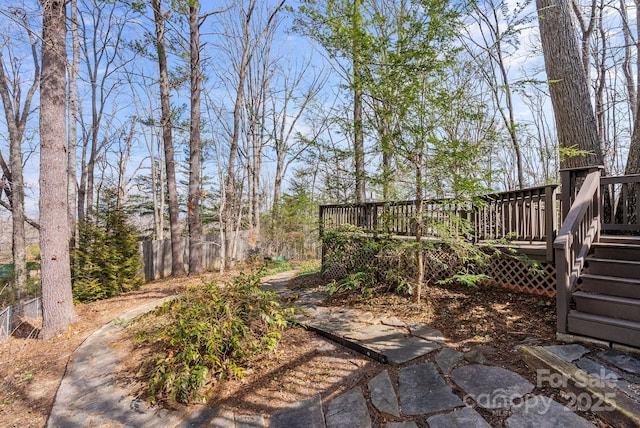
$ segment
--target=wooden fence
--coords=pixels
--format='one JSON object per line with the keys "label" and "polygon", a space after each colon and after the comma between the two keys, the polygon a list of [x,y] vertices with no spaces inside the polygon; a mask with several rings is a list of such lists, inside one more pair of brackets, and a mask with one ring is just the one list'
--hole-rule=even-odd
{"label": "wooden fence", "polygon": [[[171,275],[172,258],[171,249],[171,242],[169,238],[162,240],[157,240],[143,241],[140,245],[140,251],[142,256],[145,281],[151,281],[168,277]],[[206,270],[214,270],[219,268],[221,260],[220,239],[218,234],[209,234],[204,236],[202,251],[202,259],[203,265]],[[236,237],[235,242],[235,250],[233,258],[240,261],[246,258],[249,246],[247,240],[247,232],[239,232]],[[189,247],[187,238],[183,238],[182,242],[184,250],[184,254],[185,270],[188,270]]]}

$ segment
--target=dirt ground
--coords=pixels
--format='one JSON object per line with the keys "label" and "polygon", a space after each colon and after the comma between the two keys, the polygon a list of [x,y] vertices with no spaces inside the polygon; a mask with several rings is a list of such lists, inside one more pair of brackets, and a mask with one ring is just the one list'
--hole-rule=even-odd
{"label": "dirt ground", "polygon": [[[330,298],[326,304],[350,306],[395,316],[405,321],[423,322],[441,330],[448,339],[447,345],[462,351],[478,350],[492,363],[520,373],[534,383],[533,374],[513,348],[520,344],[554,344],[555,328],[555,299],[526,295],[495,288],[470,288],[459,286],[435,286],[426,288],[426,298],[419,306],[408,297],[385,295],[364,300],[354,295]],[[321,339],[315,334],[293,326],[285,332],[277,350],[260,361],[240,380],[221,381],[212,384],[207,403],[192,405],[212,407],[222,404],[248,412],[271,413],[292,403],[319,393],[325,398],[336,396],[356,385],[364,385],[381,370],[380,364],[359,354]],[[49,341],[40,341],[33,338],[37,330],[22,327],[19,335],[0,344],[0,426],[14,427],[43,426],[70,356],[88,335],[126,310],[146,302],[178,292],[188,279],[151,283],[136,291],[110,300],[78,305],[76,309],[82,321],[71,328],[67,333]],[[136,396],[146,397],[145,382],[138,369],[147,352],[132,341],[132,332],[126,329],[122,339],[122,359],[116,381]],[[293,287],[320,289],[325,282],[320,275],[310,275],[294,280]],[[588,415],[583,415],[602,427],[607,426]],[[564,401],[552,391],[544,391],[559,401]],[[175,403],[162,403],[175,408]]]}

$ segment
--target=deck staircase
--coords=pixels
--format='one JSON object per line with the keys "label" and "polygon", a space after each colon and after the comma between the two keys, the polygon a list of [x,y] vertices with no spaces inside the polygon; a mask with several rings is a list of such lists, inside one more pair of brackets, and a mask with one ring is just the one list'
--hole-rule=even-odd
{"label": "deck staircase", "polygon": [[568,314],[568,329],[570,333],[587,336],[608,341],[615,337],[615,342],[640,348],[640,237],[620,236],[602,236],[600,242],[592,244],[591,251],[585,261],[585,267],[578,281],[577,291],[573,293],[573,304]]}

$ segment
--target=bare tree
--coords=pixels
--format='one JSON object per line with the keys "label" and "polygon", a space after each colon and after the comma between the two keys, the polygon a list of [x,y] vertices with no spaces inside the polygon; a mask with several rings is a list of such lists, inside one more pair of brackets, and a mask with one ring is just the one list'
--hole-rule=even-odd
{"label": "bare tree", "polygon": [[314,144],[319,133],[323,132],[326,125],[326,120],[318,129],[314,130],[313,135],[295,135],[296,128],[308,107],[317,95],[326,80],[326,76],[311,67],[311,60],[305,60],[298,66],[285,65],[290,71],[282,73],[282,97],[272,96],[273,105],[271,110],[273,117],[273,142],[276,155],[276,166],[274,180],[272,215],[275,221],[278,216],[278,205],[281,197],[283,181],[291,164],[297,161],[308,148]]}
{"label": "bare tree", "polygon": [[66,86],[66,29],[65,25],[66,13],[65,0],[41,0],[43,18],[41,83],[40,84],[40,173],[40,238],[43,321],[40,338],[48,339],[62,332],[71,324],[77,320],[72,297],[68,238],[70,233],[67,218],[67,167],[65,114]]}
{"label": "bare tree", "polygon": [[[636,32],[635,37],[632,33],[626,11],[626,4],[625,0],[620,0],[620,12],[623,24],[624,43],[625,53],[623,67],[632,118],[633,129],[630,141],[629,151],[624,173],[628,175],[640,173],[640,85],[637,84],[637,73],[640,72],[640,25],[638,19],[640,16],[640,1],[635,1]],[[632,49],[633,46],[636,59],[635,70],[635,74],[632,68],[631,64],[633,56]]]}
{"label": "bare tree", "polygon": [[276,28],[279,23],[275,22],[265,32],[261,45],[257,47],[247,71],[247,94],[244,101],[246,113],[244,139],[245,146],[244,151],[246,159],[246,171],[248,175],[248,208],[249,236],[248,241],[251,248],[255,249],[261,237],[261,177],[264,148],[268,141],[268,134],[266,117],[268,113],[267,99],[278,62],[272,58],[271,52]]}
{"label": "bare tree", "polygon": [[476,24],[472,33],[468,33],[464,40],[467,50],[472,56],[478,66],[480,77],[486,81],[493,97],[493,102],[499,114],[510,141],[515,156],[518,187],[522,189],[525,185],[522,150],[514,100],[513,82],[509,75],[508,61],[510,56],[517,51],[519,44],[519,35],[531,19],[522,13],[528,3],[518,4],[513,11],[509,11],[507,3],[501,0],[496,1],[492,0],[488,2],[472,2],[473,8],[472,16]]}
{"label": "bare tree", "polygon": [[83,144],[80,185],[78,191],[78,216],[80,221],[86,217],[90,218],[94,207],[95,190],[96,186],[95,177],[96,164],[119,130],[113,124],[119,110],[108,113],[106,110],[116,96],[121,87],[121,82],[116,78],[128,62],[133,60],[134,54],[125,59],[122,54],[124,46],[124,36],[131,9],[116,2],[105,2],[93,0],[84,0],[81,5],[84,10],[78,14],[79,34],[82,40],[80,45],[89,91],[88,95],[89,105],[88,119],[81,114],[80,119],[83,126]]}
{"label": "bare tree", "polygon": [[[282,0],[273,8],[267,10],[262,21],[260,17],[258,8],[260,4],[257,0],[249,0],[246,4],[240,3],[238,13],[242,23],[238,33],[235,28],[227,26],[226,31],[233,41],[227,51],[232,60],[234,77],[233,82],[235,99],[232,116],[233,125],[231,129],[227,167],[227,174],[224,186],[224,196],[222,200],[222,214],[224,225],[224,253],[229,262],[233,252],[234,218],[239,226],[237,218],[241,213],[240,211],[234,215],[233,205],[239,194],[237,190],[236,163],[240,143],[243,117],[245,112],[245,95],[249,66],[258,48],[271,27],[276,16],[281,10],[286,0]],[[264,7],[269,9],[269,4]]]}
{"label": "bare tree", "polygon": [[169,91],[169,83],[165,37],[164,15],[161,8],[161,0],[152,0],[156,37],[156,42],[159,70],[159,77],[161,108],[161,123],[164,148],[165,166],[167,185],[170,230],[172,249],[172,276],[180,276],[185,275],[183,247],[181,236],[181,225],[180,225],[175,162],[172,132],[171,109]]}
{"label": "bare tree", "polygon": [[596,28],[597,16],[597,0],[591,0],[590,8],[588,9],[589,15],[588,19],[585,18],[582,7],[580,5],[577,0],[571,0],[571,6],[581,31],[580,39],[581,41],[581,52],[582,66],[588,83],[590,79],[590,73],[591,63],[590,65],[591,54],[590,39]]}
{"label": "bare tree", "polygon": [[[19,21],[27,36],[28,44],[31,55],[33,70],[30,81],[24,82],[22,80],[26,73],[23,69],[23,62],[18,54],[13,53],[9,41],[5,39],[5,45],[0,48],[0,95],[4,110],[4,114],[9,133],[9,162],[8,166],[0,151],[0,159],[5,193],[8,197],[12,216],[12,250],[14,266],[14,282],[13,287],[15,300],[19,303],[23,300],[27,293],[26,284],[27,277],[25,247],[25,223],[26,219],[24,202],[25,196],[23,170],[23,155],[22,146],[28,118],[32,111],[31,105],[40,81],[40,65],[37,51],[39,43],[38,37],[29,30],[26,12],[16,9],[13,14]],[[9,59],[5,58],[3,50],[8,49]],[[27,89],[26,94],[22,100],[23,85]]]}

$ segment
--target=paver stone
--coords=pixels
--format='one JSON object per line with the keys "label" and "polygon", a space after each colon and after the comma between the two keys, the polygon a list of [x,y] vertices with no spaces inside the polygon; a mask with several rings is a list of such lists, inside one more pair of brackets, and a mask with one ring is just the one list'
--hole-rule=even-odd
{"label": "paver stone", "polygon": [[465,407],[448,413],[436,415],[428,418],[427,421],[430,428],[492,428],[481,416],[478,412],[469,407]]}
{"label": "paver stone", "polygon": [[586,420],[571,411],[564,406],[545,396],[534,395],[516,406],[512,407],[512,415],[506,421],[506,428],[555,428],[559,427],[568,428],[594,428],[595,426]]}
{"label": "paver stone", "polygon": [[434,365],[430,363],[422,363],[401,368],[399,372],[399,397],[401,412],[404,415],[422,415],[455,408],[464,405],[459,397],[454,394],[451,389],[437,371]]}
{"label": "paver stone", "polygon": [[371,428],[371,420],[367,405],[360,387],[356,387],[348,391],[329,402],[326,417],[326,424],[327,428]]}
{"label": "paver stone", "polygon": [[368,382],[370,393],[372,403],[376,409],[382,413],[398,417],[400,416],[397,396],[387,370],[386,369]]}
{"label": "paver stone", "polygon": [[451,371],[451,379],[468,395],[466,396],[472,398],[482,407],[488,409],[493,409],[508,408],[518,401],[526,394],[530,393],[535,386],[518,374],[500,367],[480,365],[475,364],[459,367]]}

